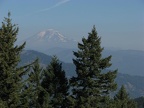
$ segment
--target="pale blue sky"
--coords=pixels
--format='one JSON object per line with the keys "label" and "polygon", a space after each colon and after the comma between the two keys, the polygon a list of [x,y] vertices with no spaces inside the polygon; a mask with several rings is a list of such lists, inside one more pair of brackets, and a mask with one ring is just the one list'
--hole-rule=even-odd
{"label": "pale blue sky", "polygon": [[20,29],[18,37],[18,40],[22,40],[34,35],[35,34],[40,31],[48,29],[54,29],[58,31],[65,36],[77,40],[81,40],[82,36],[86,37],[87,33],[91,31],[93,25],[95,25],[97,29],[98,34],[102,39],[102,45],[105,47],[114,47],[116,48],[127,49],[144,50],[144,0],[0,0],[0,22],[2,22],[3,18],[7,16],[8,11],[10,11],[12,15],[13,23],[18,24]]}

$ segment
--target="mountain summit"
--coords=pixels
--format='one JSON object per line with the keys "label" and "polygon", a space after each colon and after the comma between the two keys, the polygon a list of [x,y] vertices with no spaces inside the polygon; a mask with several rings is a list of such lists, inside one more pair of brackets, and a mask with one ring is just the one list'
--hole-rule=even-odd
{"label": "mountain summit", "polygon": [[48,41],[55,41],[68,42],[69,39],[64,36],[57,31],[52,29],[47,29],[47,30],[39,32],[39,33],[34,36],[35,37],[36,37],[41,40],[45,39],[44,40],[46,39]]}
{"label": "mountain summit", "polygon": [[44,53],[45,53],[49,50],[47,49],[57,48],[55,47],[62,48],[72,48],[76,47],[77,43],[77,42],[64,36],[60,33],[57,31],[53,29],[49,29],[41,31],[27,39],[28,40],[23,40],[26,41],[26,49],[28,49],[40,51]]}

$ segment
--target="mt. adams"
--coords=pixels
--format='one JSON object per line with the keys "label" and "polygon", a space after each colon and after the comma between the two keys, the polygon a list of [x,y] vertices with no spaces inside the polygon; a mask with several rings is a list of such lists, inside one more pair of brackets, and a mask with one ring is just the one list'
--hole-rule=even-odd
{"label": "mt. adams", "polygon": [[69,39],[61,34],[57,31],[52,29],[47,29],[49,30],[45,30],[40,32],[24,41],[26,41],[26,49],[30,49],[39,51],[43,52],[47,52],[48,49],[51,49],[56,47],[63,48],[75,48],[77,44],[77,42],[71,39]]}

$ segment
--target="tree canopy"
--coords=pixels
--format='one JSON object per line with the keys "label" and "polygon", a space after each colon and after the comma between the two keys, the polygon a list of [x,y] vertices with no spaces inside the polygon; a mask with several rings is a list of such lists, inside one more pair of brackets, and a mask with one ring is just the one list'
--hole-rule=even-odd
{"label": "tree canopy", "polygon": [[102,52],[104,48],[101,47],[101,39],[98,35],[95,27],[95,25],[90,33],[88,33],[88,38],[82,38],[82,43],[78,43],[78,48],[80,49],[76,52],[74,52],[75,58],[74,60],[73,58],[73,63],[75,64],[76,68],[76,74],[77,76],[71,78],[70,83],[71,81],[72,91],[72,97],[76,100],[75,107],[79,108],[83,107],[84,108],[93,107],[98,108],[104,105],[103,103],[104,103],[110,92],[116,89],[116,83],[113,81],[115,80],[117,71],[112,71],[108,70],[107,72],[104,72],[105,69],[105,71],[111,66],[110,59],[111,61],[111,56],[105,57],[107,58],[102,58]]}
{"label": "tree canopy", "polygon": [[18,67],[18,63],[20,62],[20,54],[22,51],[25,45],[25,43],[24,42],[21,46],[15,45],[15,43],[17,39],[18,30],[19,30],[16,24],[12,24],[10,17],[10,13],[8,13],[8,17],[3,19],[5,20],[2,22],[2,26],[0,30],[0,98],[1,102],[3,102],[6,106],[7,107],[14,107],[14,108],[19,106],[20,105],[20,101],[21,90],[23,86],[22,81],[22,77],[26,71],[26,67],[28,66]]}
{"label": "tree canopy", "polygon": [[76,75],[71,77],[70,79],[67,78],[65,70],[63,70],[62,64],[56,56],[53,56],[51,61],[46,68],[42,67],[38,59],[30,64],[23,66],[18,66],[20,59],[20,55],[23,50],[25,46],[25,42],[21,45],[15,45],[17,38],[18,31],[19,29],[16,24],[12,24],[10,17],[10,13],[8,13],[8,17],[3,19],[5,20],[2,23],[2,27],[0,27],[0,108],[60,108],[116,108],[114,107],[121,108],[136,108],[136,103],[131,99],[123,86],[121,88],[118,92],[114,97],[115,98],[110,97],[110,93],[116,90],[117,86],[115,79],[117,74],[117,70],[111,70],[108,68],[112,65],[111,58],[113,56],[103,57],[101,52],[105,49],[101,47],[101,39],[98,35],[94,25],[92,29],[87,38],[82,38],[82,43],[78,43],[78,51],[74,51],[73,53],[75,57],[73,60],[73,62],[76,68]]}

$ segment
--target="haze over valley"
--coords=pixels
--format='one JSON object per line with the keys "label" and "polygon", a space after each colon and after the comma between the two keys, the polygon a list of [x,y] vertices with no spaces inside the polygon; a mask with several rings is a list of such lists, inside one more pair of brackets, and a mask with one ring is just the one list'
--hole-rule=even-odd
{"label": "haze over valley", "polygon": [[112,0],[66,0],[25,0],[21,1],[17,0],[0,0],[0,48],[0,108],[16,107],[39,108],[65,108],[69,107],[74,108],[118,108],[122,107],[127,108],[144,108],[144,28],[144,0],[118,0],[120,1]]}
{"label": "haze over valley", "polygon": [[[75,40],[67,38],[69,37],[64,36],[59,32],[55,30],[51,29],[46,29],[48,30],[41,31],[27,39],[20,42],[19,44],[25,42],[26,40],[26,45],[25,49],[28,50],[35,50],[51,56],[56,55],[62,61],[66,63],[70,63],[74,62],[71,60],[74,58],[73,53],[73,51],[77,51],[77,46],[78,42]],[[105,47],[104,46],[103,57],[105,57],[111,55],[112,55],[112,59],[111,62],[112,64],[111,69],[118,69],[120,73],[130,74],[131,75],[135,75],[144,76],[144,51],[134,50],[127,50],[113,49]]]}

